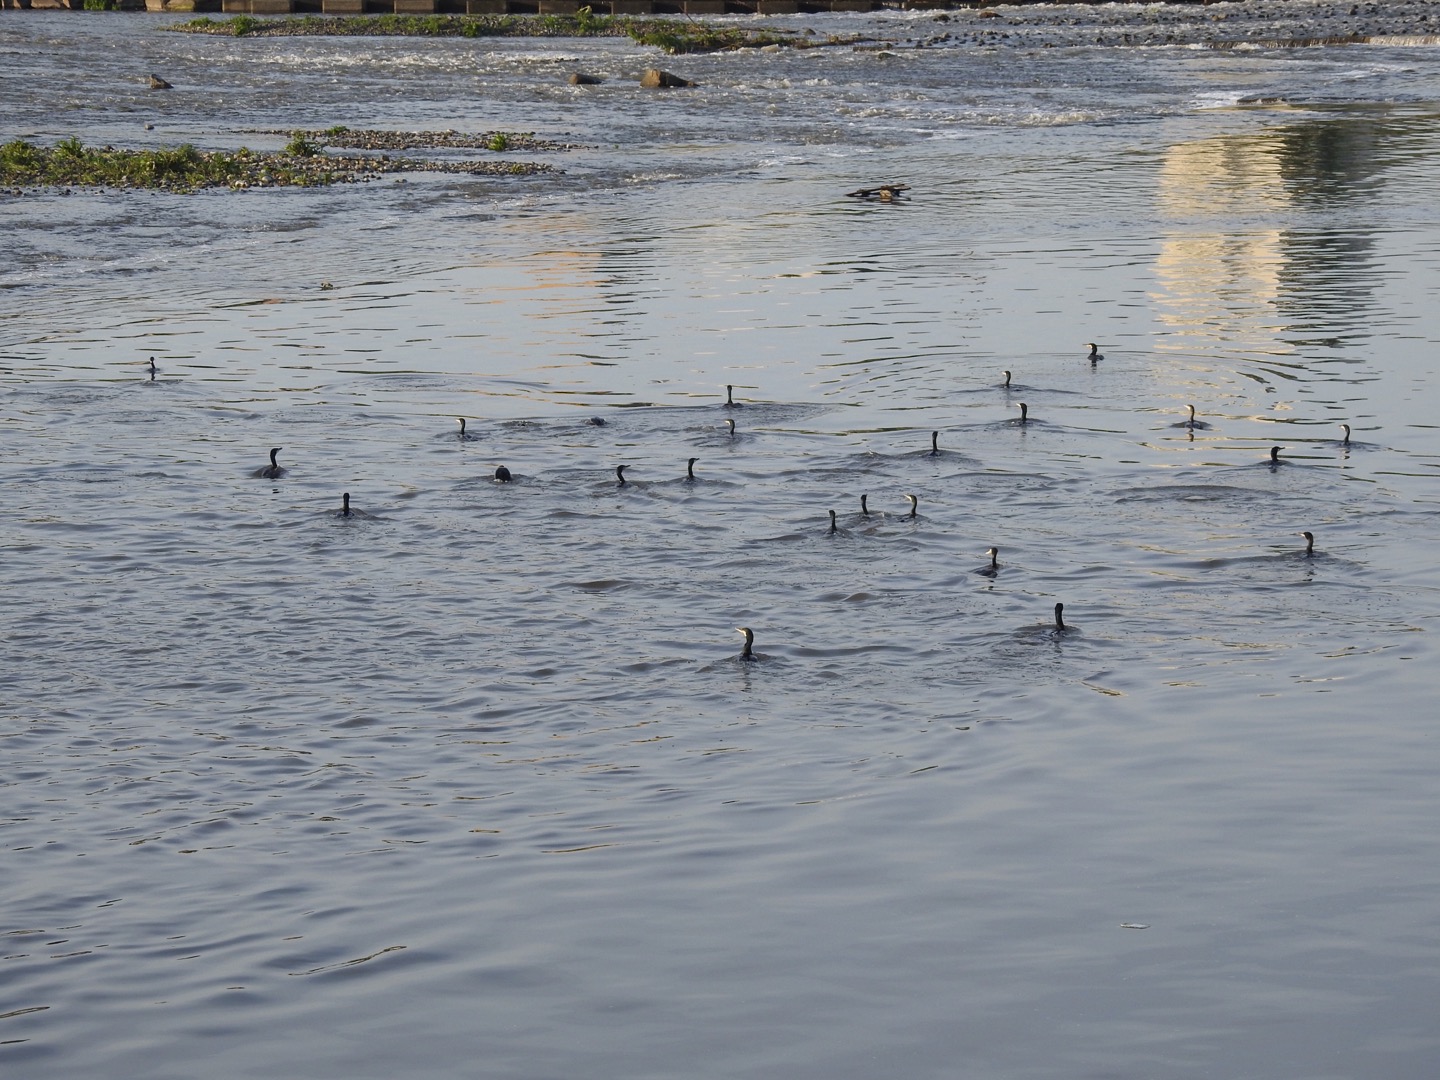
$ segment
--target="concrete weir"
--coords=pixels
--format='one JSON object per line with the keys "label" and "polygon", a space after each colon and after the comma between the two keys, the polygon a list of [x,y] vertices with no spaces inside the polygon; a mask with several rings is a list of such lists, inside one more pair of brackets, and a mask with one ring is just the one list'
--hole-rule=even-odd
{"label": "concrete weir", "polygon": [[[886,5],[885,0],[382,0],[143,0],[143,7],[150,11],[266,15],[323,14],[332,15],[393,14],[412,15],[447,14],[495,15],[506,14],[573,15],[586,6],[595,14],[624,16],[753,14],[770,15],[855,11],[866,12]],[[0,0],[0,7],[31,9],[82,9],[86,0]],[[142,0],[121,0],[121,9],[139,9]]]}
{"label": "concrete weir", "polygon": [[146,0],[147,7],[173,10],[176,3],[195,3],[195,10],[206,10],[201,4],[209,4],[226,13],[263,14],[317,13],[343,15],[390,13],[411,15],[446,14],[512,14],[573,15],[586,6],[596,15],[649,16],[659,14],[707,15],[734,14],[787,14],[840,11],[870,11],[881,5],[877,0],[591,0],[583,3],[579,0]]}

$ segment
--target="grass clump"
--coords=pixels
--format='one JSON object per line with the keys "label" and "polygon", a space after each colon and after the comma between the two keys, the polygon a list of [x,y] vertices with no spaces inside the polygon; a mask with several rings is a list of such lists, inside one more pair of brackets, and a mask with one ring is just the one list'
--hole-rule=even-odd
{"label": "grass clump", "polygon": [[310,158],[322,155],[324,151],[318,143],[308,138],[304,132],[297,131],[292,133],[292,137],[283,152],[296,157]]}

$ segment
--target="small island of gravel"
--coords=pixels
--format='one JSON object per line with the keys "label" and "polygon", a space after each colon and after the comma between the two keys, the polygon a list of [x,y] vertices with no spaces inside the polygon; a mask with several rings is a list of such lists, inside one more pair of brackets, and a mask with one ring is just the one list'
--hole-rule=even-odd
{"label": "small island of gravel", "polygon": [[855,44],[856,37],[817,35],[813,30],[757,28],[708,24],[693,20],[594,15],[584,7],[575,15],[420,15],[302,16],[259,19],[245,14],[219,20],[202,17],[163,28],[175,32],[250,37],[347,36],[458,37],[473,38],[490,37],[628,37],[640,44],[656,47],[669,54],[713,52],[772,46],[803,48]]}
{"label": "small island of gravel", "polygon": [[306,187],[369,182],[394,173],[432,172],[492,176],[513,176],[552,172],[554,167],[542,162],[456,160],[391,157],[387,154],[339,156],[324,153],[323,144],[377,150],[457,147],[505,150],[565,148],[526,135],[498,132],[470,136],[455,132],[400,132],[358,131],[340,127],[319,131],[276,132],[292,136],[282,151],[202,151],[191,145],[151,149],[88,148],[73,136],[47,148],[19,139],[0,146],[0,190],[15,192],[40,187],[142,189],[181,193],[213,188],[244,190],[255,188]]}

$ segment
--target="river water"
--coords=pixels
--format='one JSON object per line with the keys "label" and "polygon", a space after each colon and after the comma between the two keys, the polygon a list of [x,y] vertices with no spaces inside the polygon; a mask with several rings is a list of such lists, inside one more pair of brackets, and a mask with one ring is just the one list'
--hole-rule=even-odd
{"label": "river water", "polygon": [[[1434,46],[1243,50],[1096,47],[825,49],[664,59],[698,88],[652,95],[625,79],[659,56],[630,42],[203,38],[160,33],[165,17],[6,13],[0,20],[6,139],[279,147],[272,128],[528,131],[578,148],[507,156],[555,165],[540,177],[417,175],[321,191],[30,193],[0,199],[0,413],[5,663],[0,675],[0,1067],[7,1078],[499,1078],[1428,1078],[1439,1056],[1440,740],[1433,734],[1440,596],[1436,365],[1440,360],[1440,66]],[[931,15],[895,13],[818,21],[904,40],[945,30]],[[845,192],[890,180],[912,185],[899,204],[846,199]],[[565,85],[574,69],[610,77],[598,88]],[[287,476],[256,478],[274,446]],[[747,625],[760,659],[737,659]]]}

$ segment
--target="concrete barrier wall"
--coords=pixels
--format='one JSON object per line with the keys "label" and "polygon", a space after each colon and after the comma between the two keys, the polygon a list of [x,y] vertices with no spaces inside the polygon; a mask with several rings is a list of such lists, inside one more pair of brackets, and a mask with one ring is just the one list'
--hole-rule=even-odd
{"label": "concrete barrier wall", "polygon": [[[127,0],[125,6],[156,11],[222,12],[226,14],[282,15],[298,13],[320,13],[339,16],[390,13],[416,15],[443,14],[501,15],[510,14],[572,15],[586,5],[597,15],[649,16],[654,15],[789,14],[837,11],[870,11],[882,6],[882,0]],[[84,0],[0,0],[4,7],[82,8]]]}
{"label": "concrete barrier wall", "polygon": [[[310,13],[343,16],[390,13],[418,15],[443,14],[501,15],[506,14],[574,15],[584,5],[597,15],[649,16],[656,15],[787,14],[874,10],[884,5],[884,0],[120,0],[123,9],[156,11],[267,15]],[[16,9],[82,9],[85,0],[0,0],[0,7]]]}

